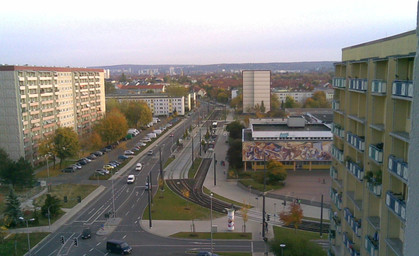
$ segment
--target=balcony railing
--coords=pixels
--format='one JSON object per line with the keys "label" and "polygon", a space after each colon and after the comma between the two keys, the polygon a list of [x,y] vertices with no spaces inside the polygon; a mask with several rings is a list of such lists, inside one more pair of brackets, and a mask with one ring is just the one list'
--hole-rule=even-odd
{"label": "balcony railing", "polygon": [[351,160],[347,160],[346,162],[346,166],[350,173],[351,173],[360,181],[362,181],[364,177],[364,170],[360,165],[356,163]]}
{"label": "balcony railing", "polygon": [[340,102],[339,101],[333,100],[332,103],[332,109],[336,111],[340,111]]}
{"label": "balcony railing", "polygon": [[393,192],[389,191],[387,191],[386,198],[386,204],[388,208],[392,211],[404,221],[406,217],[406,204],[401,195],[402,194],[394,194]]}
{"label": "balcony railing", "polygon": [[378,256],[379,254],[379,242],[372,237],[370,236],[365,236],[365,241],[364,246],[365,244],[365,249],[368,253],[369,256]]}
{"label": "balcony railing", "polygon": [[360,256],[360,251],[355,249],[354,247],[354,243],[351,239],[350,241],[348,234],[345,232],[342,237],[343,239],[343,244],[346,248],[348,251],[350,256]]}
{"label": "balcony railing", "polygon": [[335,88],[345,88],[346,86],[346,79],[344,78],[333,78],[332,85]]}
{"label": "balcony railing", "polygon": [[337,192],[335,189],[331,188],[331,192],[330,190],[331,196],[331,200],[336,206],[340,211],[342,207],[342,194]]}
{"label": "balcony railing", "polygon": [[368,86],[368,80],[366,79],[351,79],[349,84],[349,88],[350,90],[354,90],[362,92],[365,92],[367,90]]}
{"label": "balcony railing", "polygon": [[338,173],[336,169],[332,166],[331,168],[330,166],[330,175],[332,179],[337,179],[338,177]]}
{"label": "balcony railing", "polygon": [[383,146],[381,143],[380,146],[376,145],[370,145],[369,148],[369,157],[375,161],[375,162],[382,163],[383,159]]}
{"label": "balcony railing", "polygon": [[340,125],[336,124],[333,123],[332,126],[332,133],[341,138],[344,138],[344,127],[343,129]]}
{"label": "balcony railing", "polygon": [[363,152],[365,149],[365,140],[364,138],[351,133],[352,132],[347,132],[347,142],[358,150]]}
{"label": "balcony railing", "polygon": [[412,98],[413,96],[413,82],[411,81],[404,80],[402,81],[394,81],[392,85],[392,95],[394,96],[408,98]]}
{"label": "balcony railing", "polygon": [[344,155],[343,150],[339,150],[336,146],[332,145],[331,152],[333,157],[342,163],[343,163],[344,157]]}
{"label": "balcony railing", "polygon": [[382,190],[382,184],[378,184],[374,182],[367,182],[366,185],[367,183],[367,188],[368,188],[370,192],[377,196],[381,196]]}
{"label": "balcony railing", "polygon": [[401,179],[406,182],[408,181],[408,163],[403,161],[403,159],[395,157],[394,155],[390,155],[388,161],[388,170],[392,173],[397,176]]}
{"label": "balcony railing", "polygon": [[354,232],[356,236],[360,237],[361,235],[361,221],[360,219],[356,219],[349,209],[347,208],[345,208],[344,211],[344,218],[347,222],[348,224]]}
{"label": "balcony railing", "polygon": [[381,80],[373,80],[372,83],[371,92],[374,93],[382,94],[386,94],[386,89],[387,83],[385,81]]}

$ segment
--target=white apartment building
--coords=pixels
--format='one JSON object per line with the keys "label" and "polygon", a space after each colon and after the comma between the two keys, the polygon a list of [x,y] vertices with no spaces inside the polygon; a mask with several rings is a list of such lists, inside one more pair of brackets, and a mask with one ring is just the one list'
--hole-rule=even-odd
{"label": "white apartment building", "polygon": [[42,160],[43,156],[39,156],[37,151],[40,140],[46,136],[52,134],[59,127],[71,127],[80,134],[90,132],[93,122],[103,117],[105,110],[104,79],[104,69],[46,67],[24,66],[0,66],[0,147],[4,149],[12,159],[16,160],[21,157],[33,163]]}
{"label": "white apartment building", "polygon": [[253,112],[254,107],[258,105],[261,106],[263,101],[265,108],[265,112],[270,112],[270,95],[271,75],[271,71],[267,70],[245,70],[242,72],[243,80],[243,113],[248,113]]}
{"label": "white apartment building", "polygon": [[332,102],[334,93],[333,89],[317,89],[317,88],[313,91],[301,91],[301,92],[285,90],[278,90],[274,93],[278,96],[280,102],[285,102],[287,97],[292,97],[295,101],[296,102],[300,104],[304,104],[307,99],[312,97],[314,93],[318,91],[322,91],[325,93],[326,99],[326,100]]}
{"label": "white apartment building", "polygon": [[150,108],[152,112],[153,116],[163,116],[163,115],[167,116],[175,112],[179,115],[185,115],[185,97],[170,97],[166,95],[138,95],[132,94],[134,95],[110,95],[106,96],[106,99],[116,99],[121,102],[125,100],[132,101],[145,101]]}

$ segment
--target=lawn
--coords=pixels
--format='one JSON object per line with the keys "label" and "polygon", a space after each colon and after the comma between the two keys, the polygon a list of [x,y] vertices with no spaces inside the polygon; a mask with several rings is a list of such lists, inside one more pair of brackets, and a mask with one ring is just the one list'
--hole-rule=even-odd
{"label": "lawn", "polygon": [[193,179],[194,178],[196,173],[198,169],[201,164],[202,160],[202,158],[195,158],[193,163],[190,168],[188,173],[188,177],[189,179]]}
{"label": "lawn", "polygon": [[[213,233],[213,239],[240,239],[251,240],[252,238],[252,233],[248,233],[228,232],[216,232],[218,233]],[[180,238],[202,239],[210,239],[211,233],[209,232],[194,232],[196,233],[188,232],[178,232],[178,233],[171,235],[171,237]]]}
{"label": "lawn", "polygon": [[[203,207],[188,201],[174,193],[174,192],[167,188],[163,192],[159,189],[156,195],[153,199],[153,203],[151,209],[152,215],[152,219],[157,220],[193,220],[191,219],[199,220],[204,220],[210,218],[210,209]],[[148,206],[144,212],[143,219],[149,219]],[[213,218],[217,218],[225,215],[213,211]]]}
{"label": "lawn", "polygon": [[[62,208],[71,208],[78,204],[77,197],[79,196],[83,199],[95,190],[99,186],[95,185],[70,184],[62,184],[60,185],[53,186],[52,185],[50,195],[55,196],[62,201]],[[34,200],[34,206],[42,206],[44,203],[46,197],[46,193]],[[66,204],[63,202],[64,196],[67,196],[68,200]]]}
{"label": "lawn", "polygon": [[[38,186],[31,188],[22,188],[15,186],[14,188],[16,195],[21,198],[27,199],[40,192],[45,188]],[[3,213],[6,207],[6,201],[9,194],[9,186],[5,184],[0,186],[0,213]]]}
{"label": "lawn", "polygon": [[[12,234],[2,243],[0,243],[0,255],[23,255],[28,252],[28,249],[27,234]],[[30,233],[30,237],[31,249],[50,233]]]}
{"label": "lawn", "polygon": [[[49,161],[49,177],[55,177],[60,175],[64,173],[60,171],[70,165],[76,163],[76,160],[64,160],[60,168],[59,160],[57,160],[55,166],[53,166],[53,161]],[[48,177],[48,168],[45,168],[45,169],[35,174],[35,177],[39,179],[43,179]]]}

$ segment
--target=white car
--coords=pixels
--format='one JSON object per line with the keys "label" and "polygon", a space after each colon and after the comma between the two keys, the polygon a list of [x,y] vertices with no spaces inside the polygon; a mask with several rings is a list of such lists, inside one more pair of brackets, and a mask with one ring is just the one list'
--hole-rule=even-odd
{"label": "white car", "polygon": [[130,150],[125,150],[124,153],[126,155],[134,155],[134,152]]}
{"label": "white car", "polygon": [[127,184],[131,184],[135,182],[135,176],[133,175],[128,175],[127,182]]}
{"label": "white car", "polygon": [[142,147],[146,146],[146,143],[142,142],[140,142],[136,144],[137,146]]}
{"label": "white car", "polygon": [[148,137],[145,137],[140,141],[145,142],[149,142],[152,140]]}
{"label": "white car", "polygon": [[135,169],[137,171],[141,171],[143,167],[141,163],[137,163]]}

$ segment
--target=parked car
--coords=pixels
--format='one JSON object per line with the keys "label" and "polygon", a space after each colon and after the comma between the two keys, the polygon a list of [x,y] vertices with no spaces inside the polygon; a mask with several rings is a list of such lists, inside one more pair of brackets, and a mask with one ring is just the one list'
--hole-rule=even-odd
{"label": "parked car", "polygon": [[88,163],[90,163],[92,160],[86,157],[87,158],[83,158],[80,160],[84,160]]}
{"label": "parked car", "polygon": [[90,228],[85,228],[82,232],[81,238],[83,239],[87,239],[91,238],[91,232]]}
{"label": "parked car", "polygon": [[121,163],[115,160],[111,161],[108,163],[112,163],[118,166],[121,164]]}
{"label": "parked car", "polygon": [[110,152],[112,150],[111,146],[108,146],[103,149],[107,152]]}
{"label": "parked car", "polygon": [[115,168],[115,167],[109,164],[106,165],[105,166],[104,164],[103,169],[107,170],[111,170]]}
{"label": "parked car", "polygon": [[146,146],[146,143],[142,142],[138,142],[140,143],[137,143],[137,145],[142,147]]}
{"label": "parked car", "polygon": [[130,157],[128,157],[124,155],[120,155],[119,157],[118,155],[118,159],[125,160],[129,158]]}
{"label": "parked car", "polygon": [[66,173],[70,172],[74,172],[76,170],[74,168],[70,166],[71,167],[67,167],[61,170],[61,171]]}
{"label": "parked car", "polygon": [[76,164],[71,165],[76,169],[74,170],[79,169],[83,168],[82,167],[81,165],[76,163]]}
{"label": "parked car", "polygon": [[103,154],[101,151],[97,151],[92,154],[96,155],[98,158],[98,156],[102,156]]}
{"label": "parked car", "polygon": [[133,175],[128,175],[127,180],[127,184],[133,184],[135,181],[135,176]]}
{"label": "parked car", "polygon": [[95,172],[101,175],[105,175],[110,173],[109,170],[103,169],[97,169]]}
{"label": "parked car", "polygon": [[144,166],[140,163],[137,163],[135,169],[137,171],[141,171],[143,167]]}
{"label": "parked car", "polygon": [[124,153],[126,155],[134,155],[135,153],[133,151],[129,150],[125,150]]}
{"label": "parked car", "polygon": [[117,163],[109,162],[107,165],[113,166],[115,168],[119,165],[115,164]]}
{"label": "parked car", "polygon": [[77,163],[81,165],[85,165],[89,162],[88,161],[84,159],[80,159]]}
{"label": "parked car", "polygon": [[151,140],[151,138],[147,137],[145,137],[140,141],[145,142],[150,142]]}
{"label": "parked car", "polygon": [[92,154],[87,157],[87,158],[91,160],[94,160],[98,157],[96,155],[92,153]]}
{"label": "parked car", "polygon": [[138,147],[134,147],[130,150],[133,151],[139,151],[139,148]]}
{"label": "parked car", "polygon": [[212,252],[203,251],[201,252],[199,252],[195,255],[198,256],[218,256],[218,254],[210,253]]}

